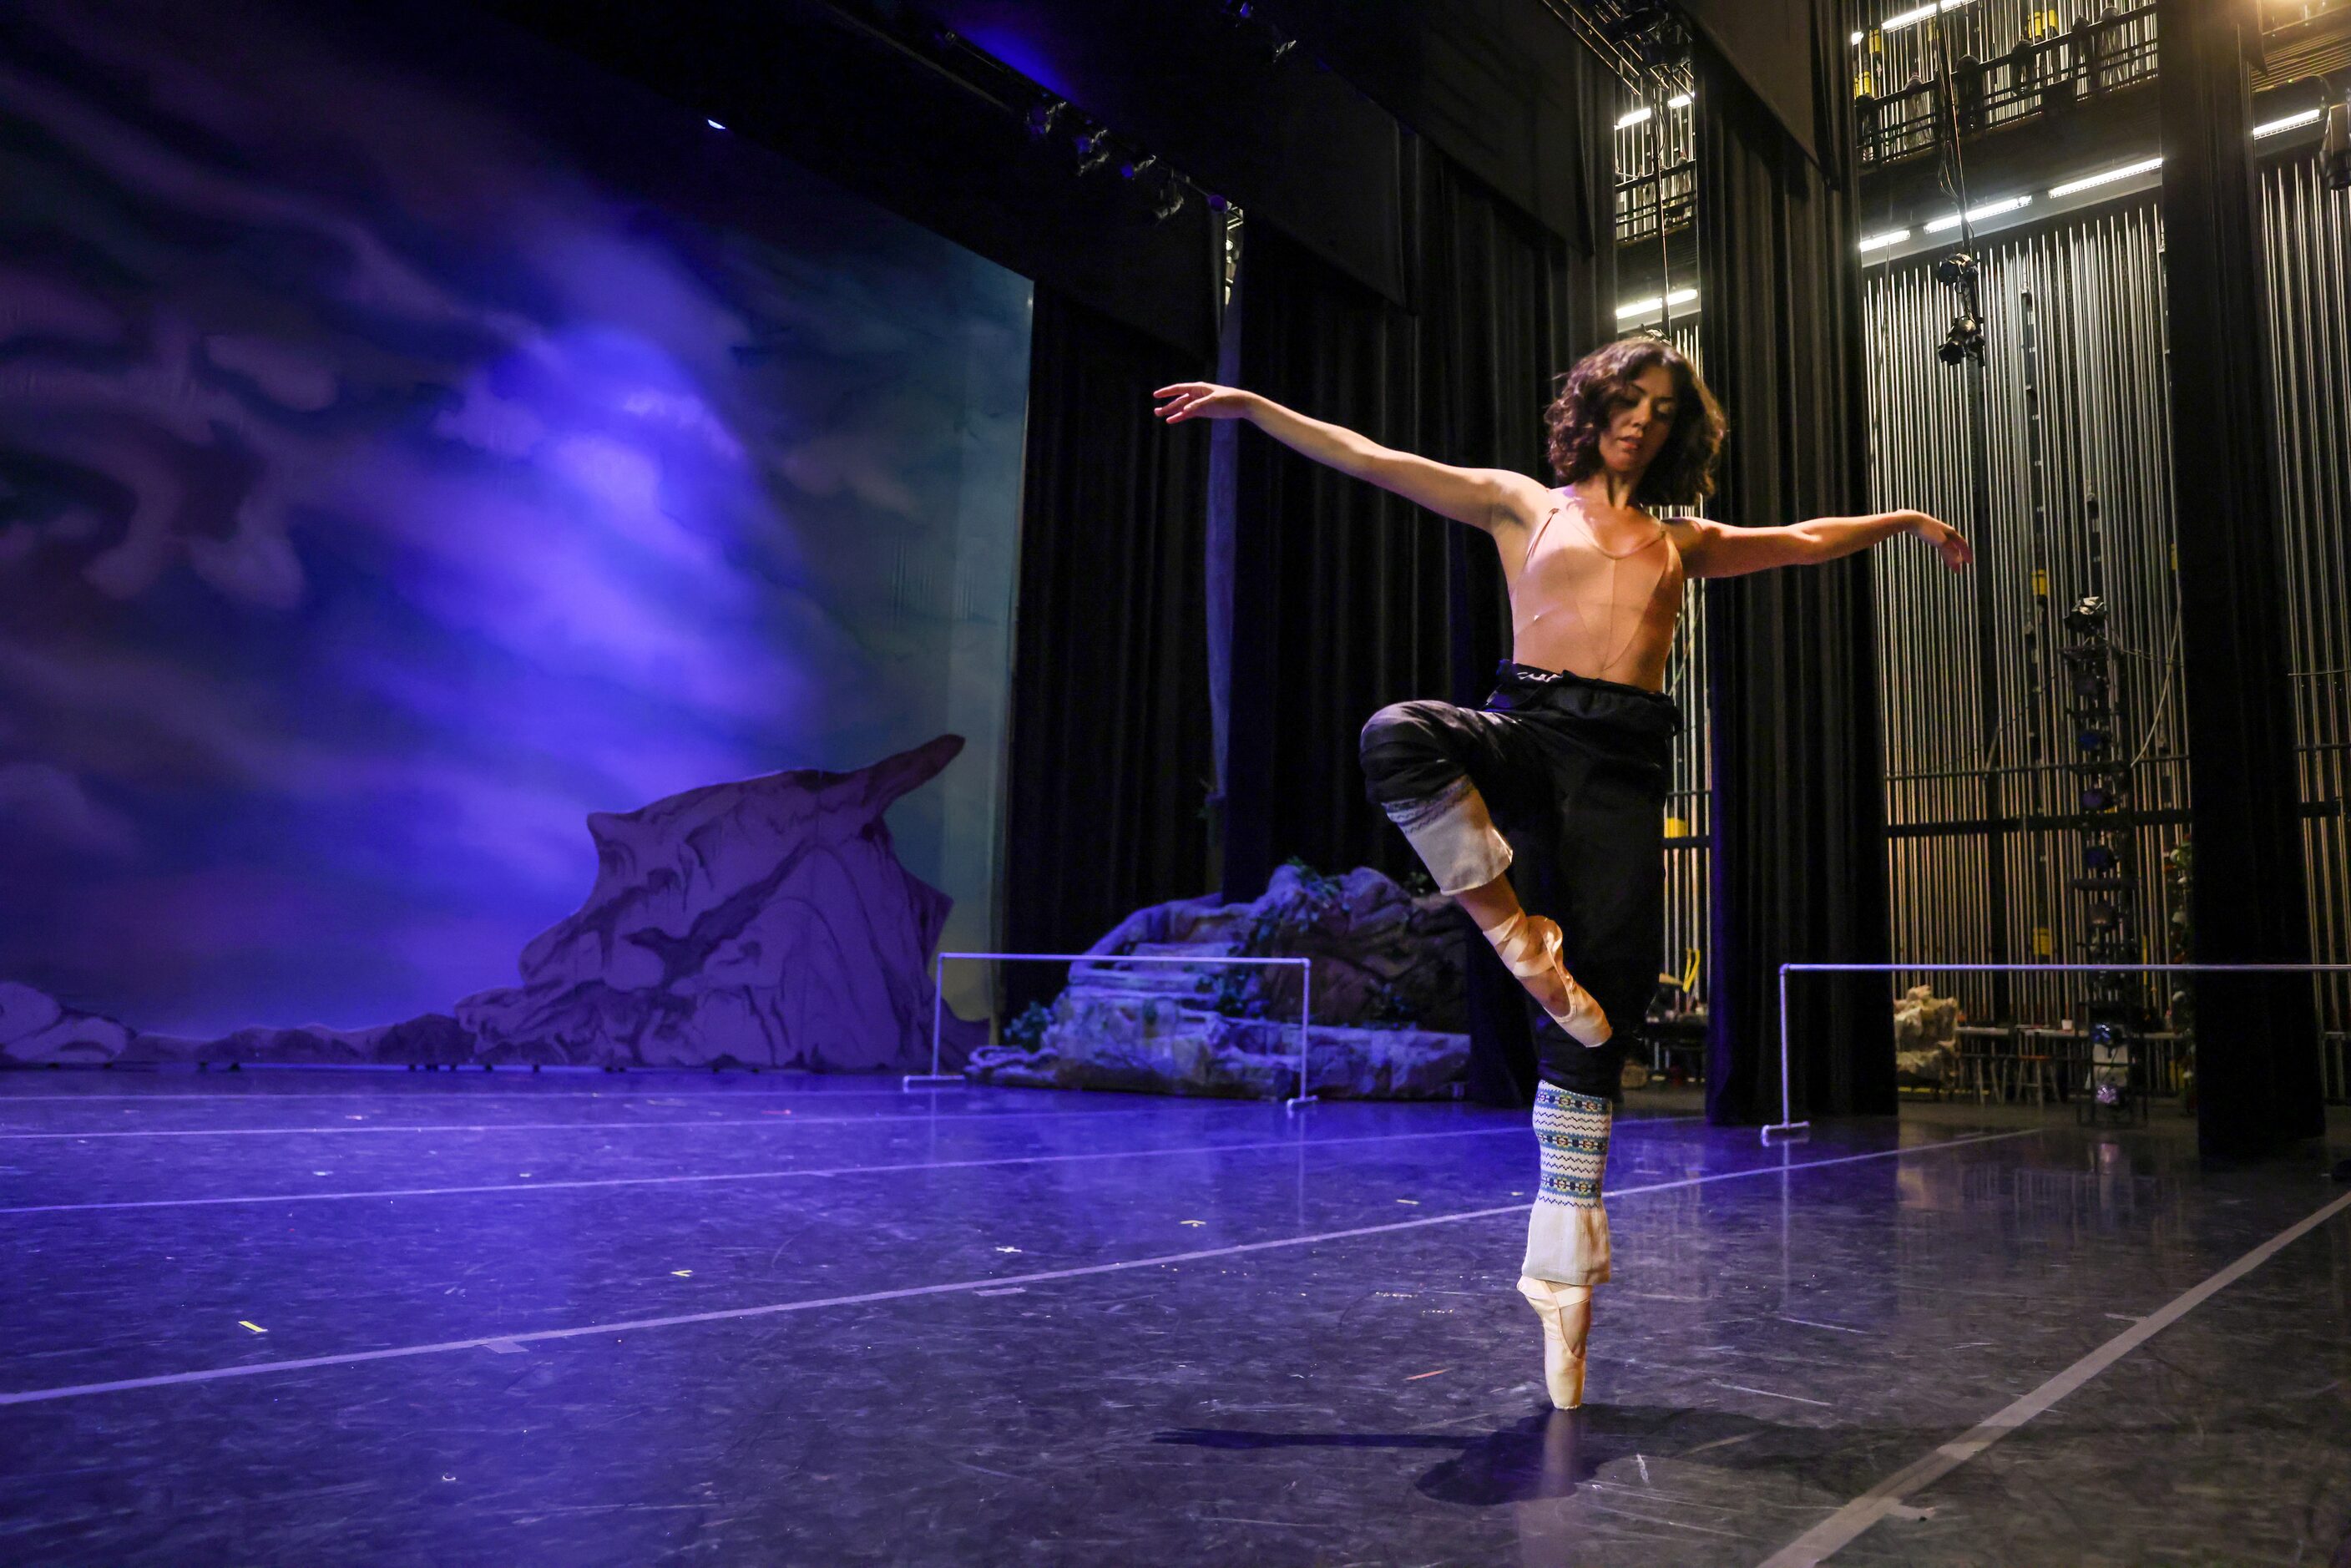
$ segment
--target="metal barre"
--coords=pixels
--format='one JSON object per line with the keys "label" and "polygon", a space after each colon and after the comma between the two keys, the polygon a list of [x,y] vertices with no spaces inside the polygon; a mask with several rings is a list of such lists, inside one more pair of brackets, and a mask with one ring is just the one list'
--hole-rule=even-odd
{"label": "metal barre", "polygon": [[1809,1129],[1810,1122],[1792,1122],[1788,1055],[1788,975],[1793,973],[2012,972],[2061,973],[2299,973],[2351,972],[2351,963],[2068,964],[2039,963],[1933,963],[1922,962],[1867,964],[1791,962],[1778,966],[1778,988],[1782,1122],[1761,1128],[1762,1142],[1768,1144],[1773,1133]]}
{"label": "metal barre", "polygon": [[1298,1023],[1298,1092],[1284,1103],[1286,1111],[1314,1103],[1317,1098],[1309,1092],[1308,1053],[1311,1010],[1311,959],[1304,957],[1187,956],[1106,954],[1056,954],[943,951],[935,956],[934,977],[934,1018],[932,1070],[929,1075],[906,1075],[902,1081],[902,1092],[917,1086],[963,1082],[961,1077],[939,1072],[944,1006],[943,970],[947,959],[987,961],[1043,961],[1102,964],[1171,964],[1188,967],[1207,964],[1255,967],[1296,967],[1301,970],[1301,1017]]}

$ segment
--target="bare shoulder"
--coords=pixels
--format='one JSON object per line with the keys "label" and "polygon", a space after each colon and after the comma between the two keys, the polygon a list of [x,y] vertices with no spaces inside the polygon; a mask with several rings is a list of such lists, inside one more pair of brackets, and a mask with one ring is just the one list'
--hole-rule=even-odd
{"label": "bare shoulder", "polygon": [[1686,556],[1695,551],[1702,551],[1712,538],[1720,535],[1721,525],[1710,519],[1693,516],[1664,516],[1658,519],[1675,543],[1677,549]]}

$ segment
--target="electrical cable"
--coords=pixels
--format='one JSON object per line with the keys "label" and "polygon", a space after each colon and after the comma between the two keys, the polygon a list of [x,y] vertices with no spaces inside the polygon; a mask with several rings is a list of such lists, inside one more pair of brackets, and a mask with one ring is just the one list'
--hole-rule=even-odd
{"label": "electrical cable", "polygon": [[2166,656],[2166,672],[2155,701],[2155,711],[2140,746],[2125,770],[2126,774],[2134,772],[2152,744],[2158,730],[2168,716],[2166,702],[2173,674],[2178,668],[2177,655],[2180,629],[2179,620],[2175,618],[2171,641],[2171,650]]}

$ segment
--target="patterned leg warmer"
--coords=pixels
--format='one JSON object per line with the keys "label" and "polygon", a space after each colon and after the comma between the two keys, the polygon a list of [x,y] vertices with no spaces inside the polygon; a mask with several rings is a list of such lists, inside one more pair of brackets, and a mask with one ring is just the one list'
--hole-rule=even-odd
{"label": "patterned leg warmer", "polygon": [[1589,1286],[1610,1280],[1610,1235],[1601,1193],[1613,1124],[1613,1108],[1607,1100],[1581,1095],[1547,1082],[1540,1086],[1532,1116],[1541,1164],[1540,1188],[1531,1213],[1522,1276],[1562,1285]]}
{"label": "patterned leg warmer", "polygon": [[1510,865],[1513,852],[1491,821],[1484,799],[1466,775],[1432,799],[1385,803],[1382,809],[1402,831],[1435,880],[1440,892],[1449,896],[1490,883]]}

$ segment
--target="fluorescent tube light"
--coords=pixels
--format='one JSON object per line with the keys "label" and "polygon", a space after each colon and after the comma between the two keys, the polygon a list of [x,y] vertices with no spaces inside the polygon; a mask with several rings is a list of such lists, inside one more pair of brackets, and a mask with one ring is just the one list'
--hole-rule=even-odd
{"label": "fluorescent tube light", "polygon": [[1928,3],[1886,19],[1877,25],[1880,32],[1893,32],[1928,19],[1941,11],[1949,11],[1967,3],[1970,0],[1939,0],[1939,4]]}
{"label": "fluorescent tube light", "polygon": [[1645,122],[1652,117],[1652,110],[1645,106],[1635,110],[1621,117],[1615,123],[1616,128],[1622,130]]}
{"label": "fluorescent tube light", "polygon": [[2322,117],[2323,110],[2314,107],[2279,120],[2254,126],[2252,135],[2257,139],[2263,138],[2312,123]]}
{"label": "fluorescent tube light", "polygon": [[1864,237],[1859,244],[1859,250],[1865,254],[1884,248],[1910,238],[1911,230],[1905,228],[1882,233]]}
{"label": "fluorescent tube light", "polygon": [[1635,319],[1656,312],[1668,304],[1678,306],[1692,302],[1698,297],[1695,289],[1677,289],[1662,298],[1654,297],[1624,304],[1617,308],[1615,314],[1618,319]]}
{"label": "fluorescent tube light", "polygon": [[2052,188],[2047,193],[2052,198],[2058,198],[2153,172],[2161,166],[2163,161],[2160,156],[2156,156],[2074,180]]}
{"label": "fluorescent tube light", "polygon": [[1688,94],[1680,94],[1667,99],[1667,108],[1672,109],[1679,109],[1688,107],[1692,101],[1692,96]]}
{"label": "fluorescent tube light", "polygon": [[[2030,204],[2032,199],[2029,194],[1982,204],[1970,210],[1967,214],[1969,222],[1978,222],[2021,209]],[[1956,214],[1928,222],[1924,226],[1927,233],[1940,233],[1959,227],[1961,219]]]}

